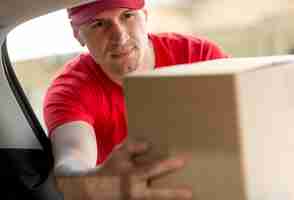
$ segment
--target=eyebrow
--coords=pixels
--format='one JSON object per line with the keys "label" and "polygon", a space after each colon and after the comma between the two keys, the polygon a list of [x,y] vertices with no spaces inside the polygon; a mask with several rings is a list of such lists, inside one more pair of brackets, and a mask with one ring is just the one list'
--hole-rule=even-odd
{"label": "eyebrow", "polygon": [[[105,21],[109,20],[109,18],[101,17],[94,17],[93,19],[92,17],[91,23],[97,21]],[[124,14],[128,12],[133,12],[137,10],[131,9],[127,9],[123,11],[121,11],[123,12],[118,15]]]}
{"label": "eyebrow", "polygon": [[97,22],[103,22],[107,21],[107,18],[94,18],[90,20],[89,23],[90,24]]}

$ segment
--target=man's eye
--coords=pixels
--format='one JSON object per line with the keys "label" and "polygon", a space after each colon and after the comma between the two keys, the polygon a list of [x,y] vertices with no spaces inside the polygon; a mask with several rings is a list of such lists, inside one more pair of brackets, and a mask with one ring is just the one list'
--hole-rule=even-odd
{"label": "man's eye", "polygon": [[91,28],[100,28],[105,26],[105,23],[102,21],[98,21],[91,23],[90,27],[91,25]]}
{"label": "man's eye", "polygon": [[124,17],[128,19],[129,18],[133,17],[134,15],[134,13],[126,13],[125,12]]}

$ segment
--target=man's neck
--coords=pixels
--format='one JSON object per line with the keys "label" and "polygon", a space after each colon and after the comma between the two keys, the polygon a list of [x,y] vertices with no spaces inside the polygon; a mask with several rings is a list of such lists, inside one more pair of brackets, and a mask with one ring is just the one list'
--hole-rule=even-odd
{"label": "man's neck", "polygon": [[148,49],[145,55],[143,61],[144,59],[143,63],[142,67],[141,67],[137,70],[135,71],[143,71],[150,70],[154,69],[155,65],[155,52],[152,41],[149,38],[148,43]]}

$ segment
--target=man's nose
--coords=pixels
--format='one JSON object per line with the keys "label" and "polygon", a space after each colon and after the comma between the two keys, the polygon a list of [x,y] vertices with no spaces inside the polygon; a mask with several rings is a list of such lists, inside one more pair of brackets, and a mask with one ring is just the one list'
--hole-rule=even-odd
{"label": "man's nose", "polygon": [[114,46],[115,45],[122,45],[126,43],[129,39],[129,35],[127,29],[123,24],[119,23],[114,23],[112,24],[111,33],[111,40]]}

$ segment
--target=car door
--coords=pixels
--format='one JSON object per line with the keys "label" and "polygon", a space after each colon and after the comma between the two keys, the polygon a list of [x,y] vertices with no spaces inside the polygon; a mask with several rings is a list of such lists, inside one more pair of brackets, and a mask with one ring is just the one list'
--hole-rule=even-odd
{"label": "car door", "polygon": [[1,199],[9,200],[16,199],[56,200],[63,199],[62,195],[58,192],[54,184],[54,178],[52,174],[53,160],[50,142],[40,124],[33,111],[17,78],[11,65],[7,51],[6,41],[6,37],[9,32],[17,26],[28,20],[59,9],[82,3],[87,1],[67,0],[46,0],[42,1],[36,0],[28,0],[24,1],[16,0],[2,0],[0,8],[0,80],[0,155],[1,159],[0,172],[0,193]]}

